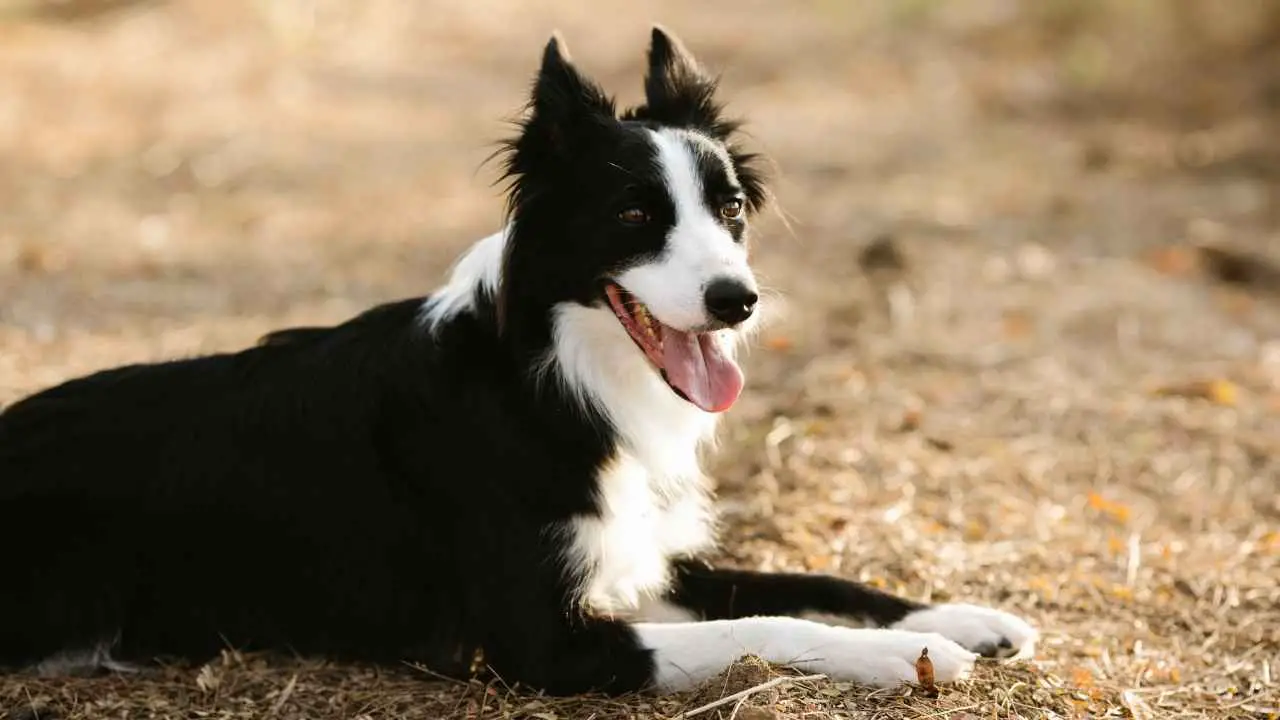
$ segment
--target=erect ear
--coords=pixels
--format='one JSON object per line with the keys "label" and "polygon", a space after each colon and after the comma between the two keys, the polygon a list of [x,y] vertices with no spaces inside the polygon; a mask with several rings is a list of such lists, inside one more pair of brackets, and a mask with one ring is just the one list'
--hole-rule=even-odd
{"label": "erect ear", "polygon": [[761,157],[738,148],[733,136],[741,128],[738,120],[724,117],[722,107],[714,100],[718,81],[705,72],[679,39],[660,25],[654,25],[652,33],[645,84],[646,103],[626,114],[631,118],[652,120],[665,125],[695,129],[724,143],[730,155],[752,211],[761,210],[768,197],[764,174],[759,166]]}
{"label": "erect ear", "polygon": [[543,130],[558,148],[578,132],[615,117],[614,102],[596,85],[579,73],[570,60],[564,41],[557,32],[553,34],[544,51],[541,66],[533,88],[531,103],[533,112],[528,127]]}
{"label": "erect ear", "polygon": [[643,112],[645,116],[665,124],[700,128],[709,131],[723,139],[733,128],[721,127],[720,116],[721,110],[714,100],[716,81],[705,73],[679,39],[660,25],[654,25],[648,56],[648,68],[645,80],[646,107]]}

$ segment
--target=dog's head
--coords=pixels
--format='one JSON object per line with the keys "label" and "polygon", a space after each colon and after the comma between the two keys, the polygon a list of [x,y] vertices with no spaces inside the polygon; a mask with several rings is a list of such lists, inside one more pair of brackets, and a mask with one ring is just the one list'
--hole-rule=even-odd
{"label": "dog's head", "polygon": [[655,27],[649,51],[644,105],[618,114],[610,97],[574,67],[559,36],[547,44],[520,134],[508,144],[507,171],[512,181],[510,208],[512,227],[504,264],[499,316],[511,320],[525,308],[551,308],[571,303],[608,312],[676,394],[710,413],[726,409],[738,397],[743,381],[733,353],[736,337],[752,320],[758,300],[758,285],[747,260],[748,223],[766,201],[766,190],[754,156],[741,151],[735,143],[736,123],[723,117],[715,97],[716,85],[672,34]]}

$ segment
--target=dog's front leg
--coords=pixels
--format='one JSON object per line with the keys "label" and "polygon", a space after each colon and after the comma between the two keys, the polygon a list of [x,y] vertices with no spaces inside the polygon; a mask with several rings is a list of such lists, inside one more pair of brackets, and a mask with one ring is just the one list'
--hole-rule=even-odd
{"label": "dog's front leg", "polygon": [[967,676],[978,656],[939,634],[889,629],[859,629],[835,626],[789,617],[751,617],[699,622],[638,623],[632,626],[642,645],[653,653],[653,684],[661,691],[676,691],[706,682],[744,655],[755,655],[770,663],[823,674],[831,678],[887,688],[916,678],[915,662],[927,647],[937,681],[948,682]]}
{"label": "dog's front leg", "polygon": [[1033,653],[1038,634],[1029,624],[1016,616],[996,609],[957,603],[926,605],[881,591],[858,583],[829,576],[762,572],[713,568],[693,561],[677,563],[668,602],[698,617],[709,619],[729,619],[762,616],[783,616],[813,619],[826,623],[937,633],[980,655],[991,657],[1029,656]]}

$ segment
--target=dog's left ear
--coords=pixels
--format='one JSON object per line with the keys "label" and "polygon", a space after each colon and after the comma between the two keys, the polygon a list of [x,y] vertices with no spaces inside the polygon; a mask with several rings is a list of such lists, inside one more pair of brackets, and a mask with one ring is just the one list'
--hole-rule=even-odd
{"label": "dog's left ear", "polygon": [[705,72],[677,37],[660,25],[655,25],[652,30],[645,84],[646,103],[628,112],[626,118],[650,120],[667,126],[690,128],[704,133],[725,144],[747,197],[749,209],[757,212],[766,202],[769,195],[765,185],[765,176],[760,166],[760,157],[737,147],[733,137],[740,127],[739,121],[724,116],[722,106],[715,101],[717,80]]}
{"label": "dog's left ear", "polygon": [[646,106],[641,112],[646,116],[664,124],[697,128],[711,133],[724,141],[734,127],[722,124],[721,109],[715,102],[716,80],[704,72],[698,63],[677,37],[661,26],[654,25],[648,55],[648,68],[645,79]]}

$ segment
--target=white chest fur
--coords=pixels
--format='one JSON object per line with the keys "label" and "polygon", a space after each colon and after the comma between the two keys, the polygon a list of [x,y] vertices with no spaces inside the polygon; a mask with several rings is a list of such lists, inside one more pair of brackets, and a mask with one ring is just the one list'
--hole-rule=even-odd
{"label": "white chest fur", "polygon": [[568,545],[565,560],[578,583],[579,600],[597,612],[624,612],[634,608],[642,598],[660,593],[667,586],[669,557],[708,548],[713,540],[709,500],[698,460],[698,450],[714,433],[716,418],[676,396],[651,367],[609,309],[567,304],[557,308],[555,348],[549,360],[558,367],[562,383],[585,405],[589,404],[608,417],[614,427],[619,449],[596,478],[598,514],[575,517],[566,523]]}
{"label": "white chest fur", "polygon": [[[712,439],[717,416],[702,411],[675,395],[638,349],[610,309],[564,302],[553,310],[554,343],[546,359],[542,379],[560,382],[573,398],[609,418],[621,449],[596,477],[598,513],[572,518],[559,528],[566,546],[564,560],[578,587],[579,600],[598,612],[623,612],[635,608],[643,598],[659,594],[668,585],[670,557],[707,549],[713,542],[710,502],[698,461],[698,449]],[[455,265],[447,285],[432,296],[423,309],[424,323],[437,328],[457,313],[472,312],[480,295],[494,296],[501,281],[501,263],[510,234],[505,230],[479,242]],[[737,333],[716,338],[728,357],[736,352]]]}
{"label": "white chest fur", "polygon": [[606,467],[599,478],[600,516],[580,516],[569,522],[569,542],[566,559],[570,569],[578,578],[580,598],[590,610],[603,613],[624,612],[635,608],[643,598],[661,594],[669,581],[669,559],[674,556],[708,549],[714,538],[708,499],[700,481],[691,481],[677,491],[666,482],[656,488],[642,464],[624,453]]}

